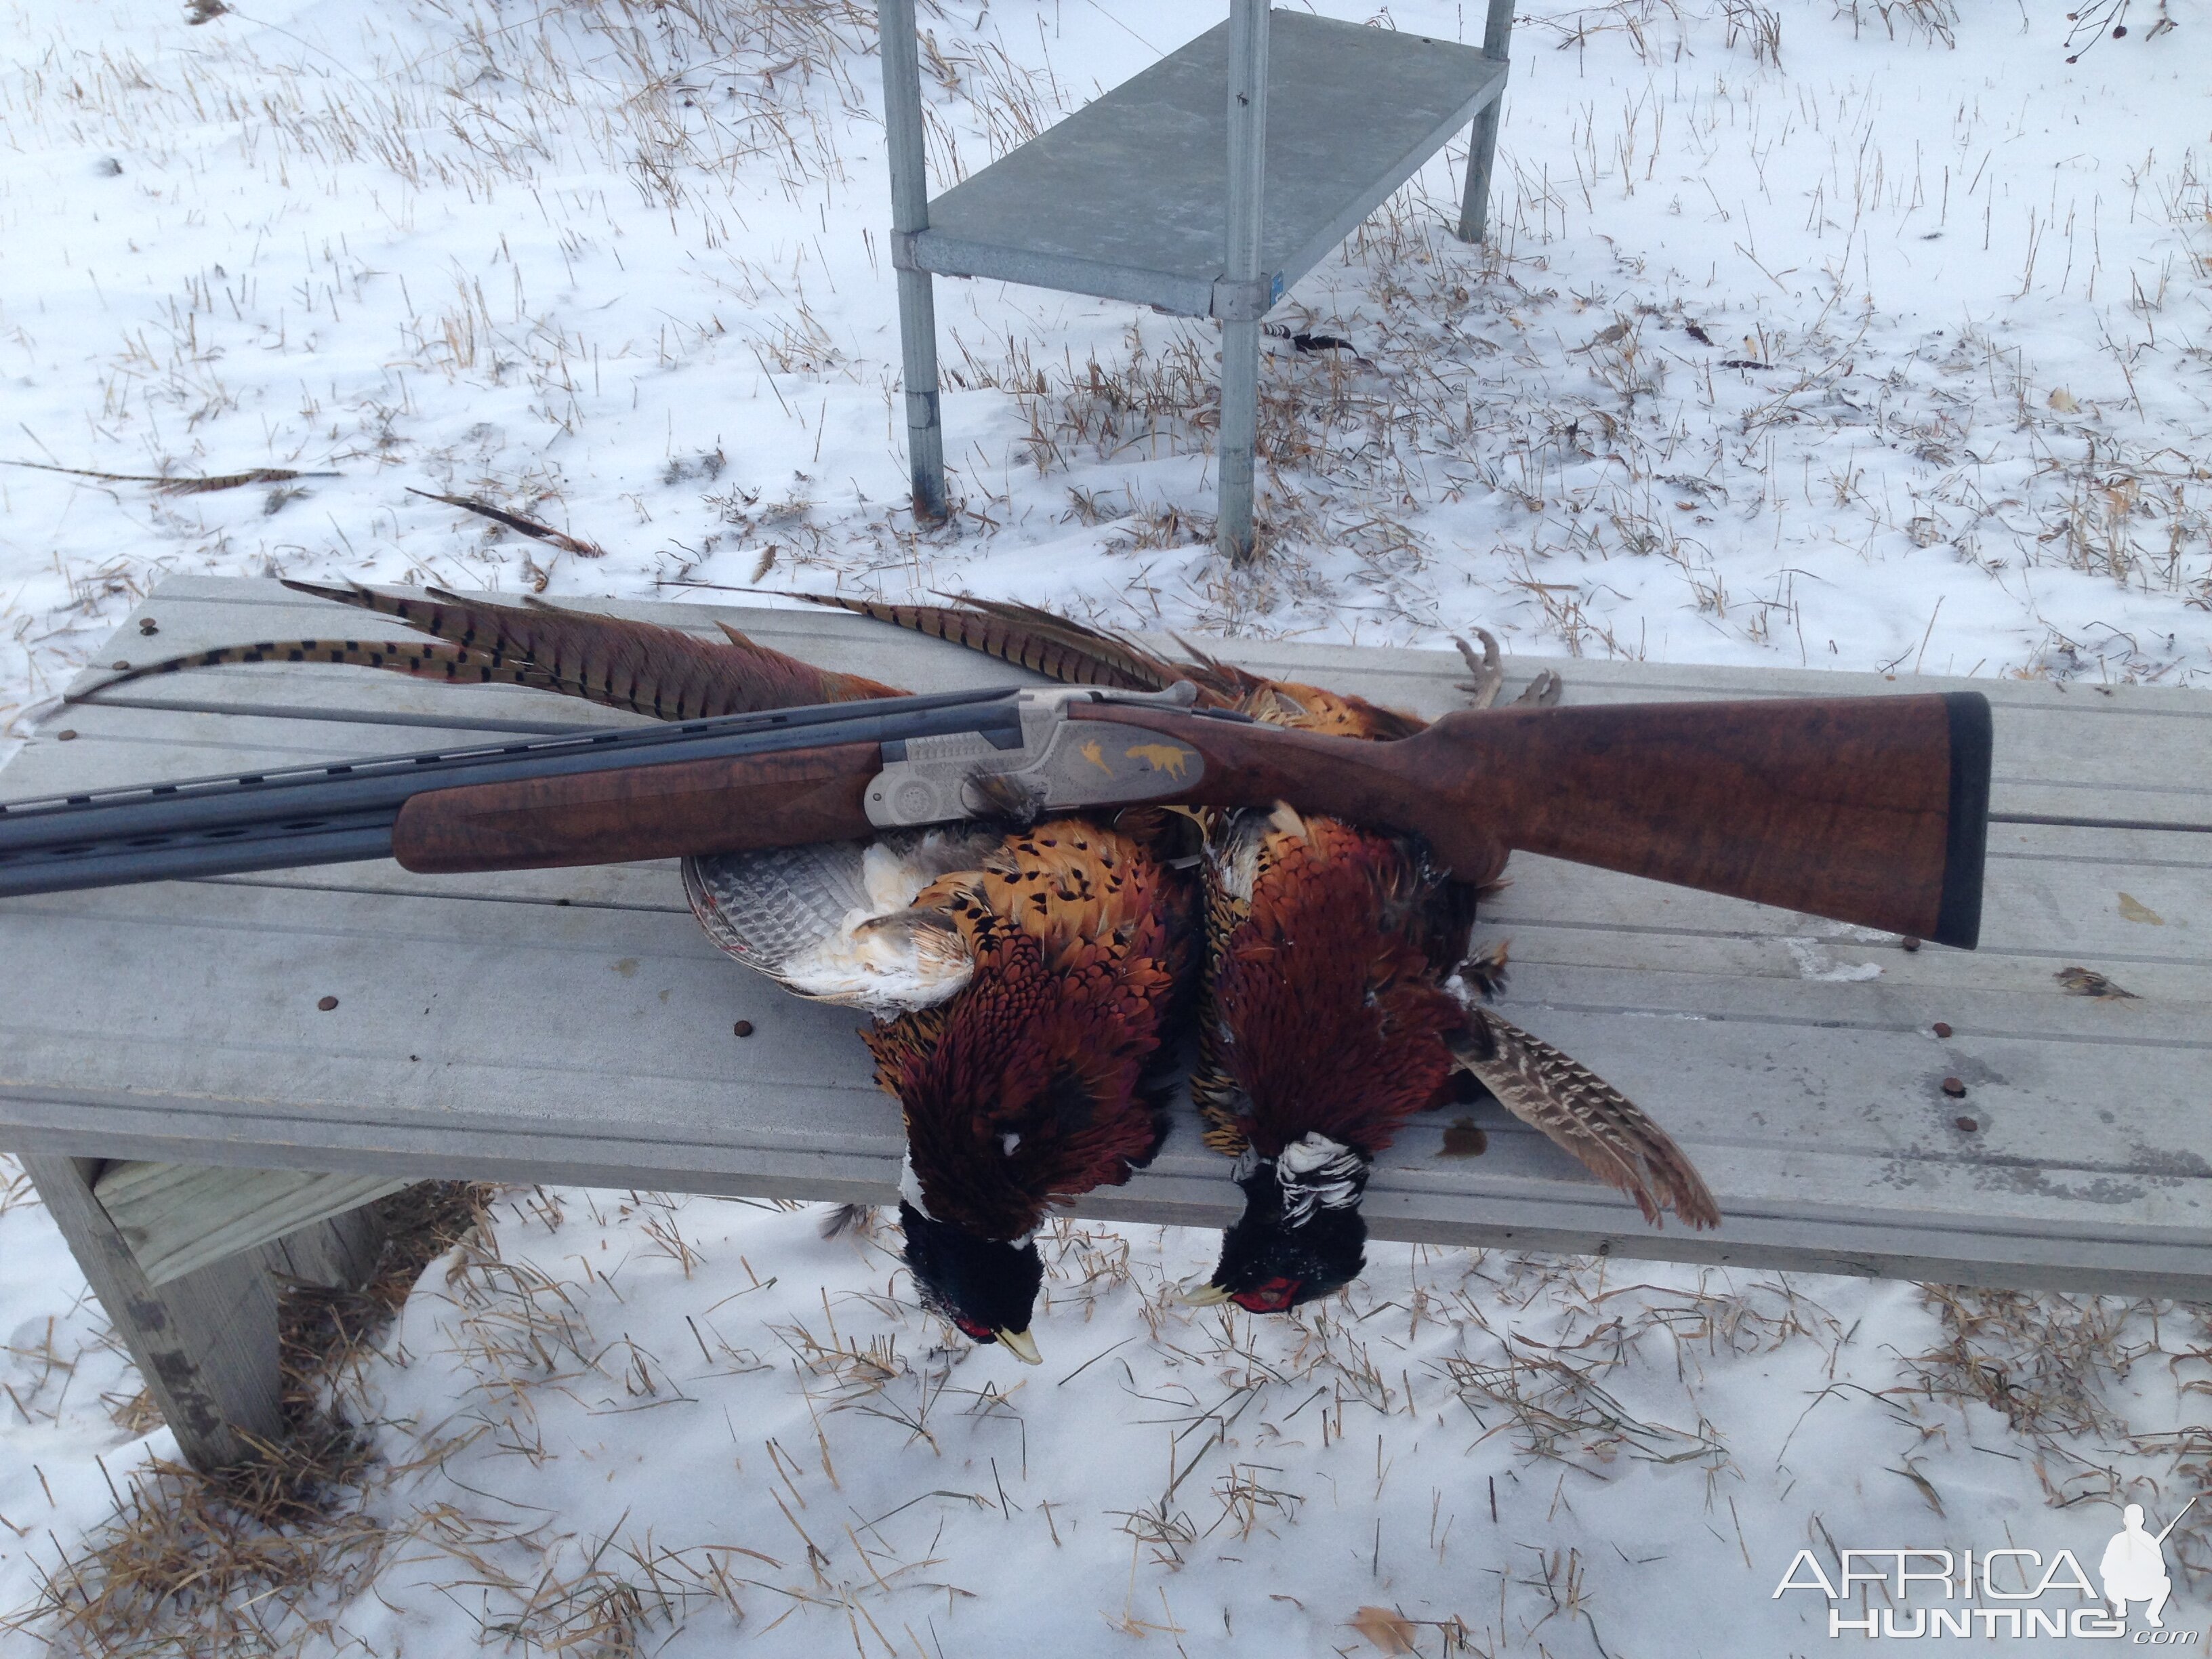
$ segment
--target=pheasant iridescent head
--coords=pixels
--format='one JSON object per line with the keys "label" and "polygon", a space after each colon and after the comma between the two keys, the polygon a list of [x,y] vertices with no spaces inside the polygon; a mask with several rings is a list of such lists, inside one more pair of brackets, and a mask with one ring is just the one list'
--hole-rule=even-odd
{"label": "pheasant iridescent head", "polygon": [[1229,1301],[1255,1313],[1277,1312],[1335,1292],[1364,1270],[1366,1228],[1358,1207],[1368,1175],[1368,1161],[1357,1152],[1318,1133],[1309,1133],[1274,1158],[1262,1158],[1249,1150],[1240,1160],[1237,1180],[1246,1197],[1245,1212],[1224,1236],[1220,1261],[1208,1283],[1182,1297],[1188,1305],[1206,1306]]}
{"label": "pheasant iridescent head", "polygon": [[1039,1364],[1042,1358],[1029,1329],[1042,1277],[1042,1262],[1033,1243],[1026,1238],[1005,1243],[979,1237],[932,1218],[902,1200],[899,1212],[905,1238],[904,1259],[912,1271],[922,1304],[979,1344],[1000,1343],[1025,1364]]}

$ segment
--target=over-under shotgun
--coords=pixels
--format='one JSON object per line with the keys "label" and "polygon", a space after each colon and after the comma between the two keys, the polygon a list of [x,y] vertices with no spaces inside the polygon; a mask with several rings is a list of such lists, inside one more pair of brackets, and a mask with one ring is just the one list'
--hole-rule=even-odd
{"label": "over-under shotgun", "polygon": [[1978,937],[1990,753],[1990,708],[1977,694],[1501,709],[1449,714],[1413,736],[1385,744],[1316,736],[1190,706],[1187,689],[1152,695],[1056,688],[890,699],[115,790],[0,805],[0,896],[385,856],[423,873],[550,867],[742,851],[986,816],[1021,800],[1043,813],[1148,804],[1292,807],[1420,834],[1456,875],[1494,878],[1512,850],[1526,851],[1969,948]]}

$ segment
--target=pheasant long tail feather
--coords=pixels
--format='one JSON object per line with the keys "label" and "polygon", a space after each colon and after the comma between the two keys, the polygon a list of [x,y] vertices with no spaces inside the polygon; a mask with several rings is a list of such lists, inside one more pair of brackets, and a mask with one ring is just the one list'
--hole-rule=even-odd
{"label": "pheasant long tail feather", "polygon": [[669,720],[901,695],[899,689],[815,667],[724,628],[726,645],[665,626],[561,608],[529,598],[520,608],[490,605],[433,588],[429,602],[366,590],[313,589],[303,584],[287,584],[326,597],[387,611],[436,636],[526,656],[554,689],[602,704]]}
{"label": "pheasant long tail feather", "polygon": [[532,599],[520,607],[486,603],[431,588],[428,598],[287,580],[295,591],[387,616],[443,641],[443,646],[343,641],[266,642],[187,655],[126,672],[124,678],[223,662],[305,661],[353,663],[469,682],[494,681],[549,689],[615,708],[670,720],[899,695],[899,689],[813,666],[730,631],[729,642],[717,643],[675,629],[556,607]]}
{"label": "pheasant long tail feather", "polygon": [[1693,1229],[1717,1226],[1721,1219],[1716,1202],[1695,1166],[1663,1130],[1616,1089],[1561,1051],[1486,1010],[1473,1009],[1466,1032],[1453,1042],[1454,1056],[1512,1112],[1573,1155],[1601,1179],[1632,1199],[1648,1221],[1659,1225],[1662,1210],[1669,1209]]}
{"label": "pheasant long tail feather", "polygon": [[306,662],[378,667],[456,684],[509,684],[550,689],[555,684],[526,659],[510,659],[498,651],[420,641],[380,641],[306,638],[256,642],[188,653],[119,672],[68,699],[76,702],[123,684],[157,675],[218,665],[281,662]]}
{"label": "pheasant long tail feather", "polygon": [[1206,653],[1179,634],[1171,636],[1186,654],[1185,674],[1227,704],[1242,708],[1246,702],[1262,693],[1270,684],[1266,678]]}
{"label": "pheasant long tail feather", "polygon": [[1143,691],[1158,690],[1193,677],[1185,665],[1171,663],[1126,640],[1027,605],[964,597],[948,605],[912,605],[836,595],[796,594],[788,596],[860,614],[1028,668],[1060,683]]}

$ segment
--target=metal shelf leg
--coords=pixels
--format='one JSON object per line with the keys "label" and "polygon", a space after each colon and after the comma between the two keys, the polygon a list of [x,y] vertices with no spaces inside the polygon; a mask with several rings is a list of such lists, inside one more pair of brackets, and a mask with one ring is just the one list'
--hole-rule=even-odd
{"label": "metal shelf leg", "polygon": [[914,510],[918,519],[941,522],[948,514],[934,325],[933,277],[925,271],[901,270],[896,273],[902,360],[902,373]]}
{"label": "metal shelf leg", "polygon": [[932,276],[908,264],[908,239],[928,227],[927,170],[914,0],[879,0],[878,12],[893,215],[893,255],[896,280],[913,508],[918,519],[938,522],[947,515]]}
{"label": "metal shelf leg", "polygon": [[[1249,295],[1261,279],[1261,234],[1263,209],[1269,12],[1266,0],[1232,0],[1228,85],[1228,172],[1225,275],[1228,283]],[[1261,305],[1248,304],[1223,323],[1221,411],[1218,457],[1219,475],[1217,546],[1234,562],[1244,562],[1255,556],[1255,479]]]}
{"label": "metal shelf leg", "polygon": [[[1464,242],[1480,243],[1485,233],[1503,97],[1502,92],[1480,111],[1472,126],[1462,213],[1456,234]],[[1490,0],[1483,50],[1485,58],[1501,63],[1508,61],[1513,0]]]}

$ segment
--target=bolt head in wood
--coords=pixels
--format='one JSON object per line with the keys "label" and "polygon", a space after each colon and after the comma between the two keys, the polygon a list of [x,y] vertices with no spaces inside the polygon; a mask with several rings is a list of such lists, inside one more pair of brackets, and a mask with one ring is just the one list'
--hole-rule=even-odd
{"label": "bolt head in wood", "polygon": [[1953,1027],[1946,1022],[1939,1021],[1934,1023],[1932,1029],[1934,1035],[1940,1039],[1948,1039],[1953,1036]]}
{"label": "bolt head in wood", "polygon": [[1918,938],[1911,936],[1904,936],[1900,941],[1902,948],[1908,952],[1917,952],[1922,946],[1923,941]]}
{"label": "bolt head in wood", "polygon": [[159,630],[157,621],[151,617],[141,617],[138,625],[139,631],[142,635],[152,635],[157,634]]}
{"label": "bolt head in wood", "polygon": [[318,1011],[327,1012],[334,1011],[339,1005],[338,999],[334,995],[325,995],[319,1000],[317,1005]]}
{"label": "bolt head in wood", "polygon": [[1954,1119],[1955,1127],[1962,1132],[1973,1133],[1978,1131],[1979,1126],[1976,1119],[1964,1115]]}
{"label": "bolt head in wood", "polygon": [[56,734],[56,740],[64,742],[75,740],[79,734],[73,729],[64,729]]}
{"label": "bolt head in wood", "polygon": [[755,1028],[752,1023],[747,1020],[740,1019],[733,1024],[733,1034],[739,1038],[747,1037],[753,1034]]}
{"label": "bolt head in wood", "polygon": [[1968,1091],[1963,1080],[1954,1075],[1944,1079],[1941,1086],[1945,1096],[1954,1098],[1963,1098]]}

